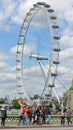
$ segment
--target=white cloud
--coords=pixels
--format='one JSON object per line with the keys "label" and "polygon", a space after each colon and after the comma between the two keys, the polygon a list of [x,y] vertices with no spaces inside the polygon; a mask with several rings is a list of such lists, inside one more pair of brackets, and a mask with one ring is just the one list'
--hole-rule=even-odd
{"label": "white cloud", "polygon": [[2,61],[1,63],[0,61],[0,68],[4,68],[8,66],[7,65],[6,63]]}
{"label": "white cloud", "polygon": [[69,9],[66,13],[65,18],[69,24],[69,26],[73,25],[73,7]]}
{"label": "white cloud", "polygon": [[66,66],[59,66],[58,68],[58,72],[61,74],[66,74],[70,72],[70,69],[65,67]]}
{"label": "white cloud", "polygon": [[2,1],[1,5],[2,3],[2,5],[0,9],[0,21],[4,22],[6,19],[7,21],[10,16],[11,18],[11,15],[15,7],[16,3],[11,0],[4,0],[6,1]]}
{"label": "white cloud", "polygon": [[60,58],[63,59],[69,59],[67,58],[71,59],[73,56],[73,48],[68,48],[60,52]]}
{"label": "white cloud", "polygon": [[17,46],[13,47],[10,49],[10,51],[11,53],[15,55],[16,54]]}
{"label": "white cloud", "polygon": [[[37,48],[36,43],[30,43],[29,45],[27,44],[24,45],[24,50],[23,48],[24,52],[24,55],[30,54],[31,52],[35,52]],[[10,50],[11,53],[15,55],[16,55],[17,50],[18,50],[22,53],[22,46],[14,46],[16,47],[12,47]],[[18,48],[19,49],[17,49],[17,48]]]}
{"label": "white cloud", "polygon": [[24,55],[29,54],[36,51],[37,49],[37,47],[35,43],[30,44],[32,43],[28,44],[30,45],[26,45],[25,43],[24,48]]}
{"label": "white cloud", "polygon": [[6,79],[11,80],[16,80],[16,74],[12,73],[7,73],[6,75]]}
{"label": "white cloud", "polygon": [[0,53],[0,62],[2,60],[6,60],[8,57],[5,53],[1,52]]}
{"label": "white cloud", "polygon": [[[60,41],[61,47],[63,44],[63,47],[73,47],[73,37],[72,36],[70,37],[69,35],[65,35],[63,36],[62,36]],[[68,31],[68,33],[69,33],[69,32]]]}
{"label": "white cloud", "polygon": [[[69,40],[71,37],[71,40],[73,36],[73,32],[72,27],[68,26],[70,27],[65,28],[62,34],[63,38],[65,35],[65,37],[69,37]],[[70,25],[71,25],[71,24],[70,23]]]}

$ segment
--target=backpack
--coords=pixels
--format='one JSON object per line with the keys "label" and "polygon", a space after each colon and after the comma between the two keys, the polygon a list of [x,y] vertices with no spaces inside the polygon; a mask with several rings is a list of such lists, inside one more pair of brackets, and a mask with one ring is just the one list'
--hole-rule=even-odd
{"label": "backpack", "polygon": [[62,113],[61,116],[63,119],[65,117],[64,113]]}

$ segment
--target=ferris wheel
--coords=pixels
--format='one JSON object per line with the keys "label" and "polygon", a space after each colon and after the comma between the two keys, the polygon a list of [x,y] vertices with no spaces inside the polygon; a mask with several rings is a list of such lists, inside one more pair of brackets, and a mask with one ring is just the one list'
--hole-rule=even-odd
{"label": "ferris wheel", "polygon": [[23,96],[25,99],[31,101],[30,97],[33,97],[34,95],[38,95],[44,99],[48,97],[51,97],[52,93],[53,90],[58,99],[58,97],[55,90],[55,81],[58,74],[59,55],[60,50],[59,46],[59,42],[60,38],[58,35],[59,27],[57,24],[57,18],[53,9],[50,8],[52,7],[44,2],[39,2],[33,5],[33,6],[28,13],[27,13],[22,25],[21,28],[18,40],[16,56],[16,65],[17,77],[16,75],[17,80],[18,92],[21,98]]}

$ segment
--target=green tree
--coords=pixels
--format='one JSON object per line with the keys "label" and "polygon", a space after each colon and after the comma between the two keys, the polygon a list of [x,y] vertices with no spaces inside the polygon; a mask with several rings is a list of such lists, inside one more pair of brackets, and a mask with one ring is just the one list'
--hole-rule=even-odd
{"label": "green tree", "polygon": [[61,105],[57,102],[53,103],[55,104],[57,110],[59,110],[60,106]]}
{"label": "green tree", "polygon": [[14,99],[16,100],[13,100],[12,104],[15,109],[20,109],[20,104],[18,102],[19,99]]}

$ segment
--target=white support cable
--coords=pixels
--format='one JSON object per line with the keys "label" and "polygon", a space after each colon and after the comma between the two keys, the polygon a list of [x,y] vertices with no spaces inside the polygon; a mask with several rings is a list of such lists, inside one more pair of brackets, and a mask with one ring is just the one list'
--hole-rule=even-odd
{"label": "white support cable", "polygon": [[[56,78],[56,79],[65,89],[67,92],[67,89],[65,85],[59,80],[59,78]],[[61,76],[62,81],[63,80],[64,81],[62,78]],[[47,68],[48,70],[48,67]]]}
{"label": "white support cable", "polygon": [[[45,72],[41,61],[39,60],[40,67],[43,73],[44,77],[44,80],[46,83],[47,75]],[[42,94],[42,96],[44,92],[46,88],[47,87],[44,87]],[[45,86],[46,86],[46,85],[45,84]]]}
{"label": "white support cable", "polygon": [[[43,68],[42,62],[38,60],[38,61],[40,65],[40,67],[42,71],[44,76],[44,79],[45,81],[47,76]],[[59,98],[56,92],[55,88],[53,88],[54,93],[60,105],[60,103],[61,103]]]}
{"label": "white support cable", "polygon": [[59,103],[60,105],[60,100],[56,92],[55,88],[53,88],[54,93],[56,96]]}
{"label": "white support cable", "polygon": [[67,88],[63,85],[65,84],[61,83],[61,81],[57,78],[56,77],[57,80],[65,89],[67,92]]}
{"label": "white support cable", "polygon": [[43,63],[39,60],[38,60],[40,67],[43,73],[44,79],[44,81],[46,81],[46,77],[47,77],[43,67],[41,63]]}

